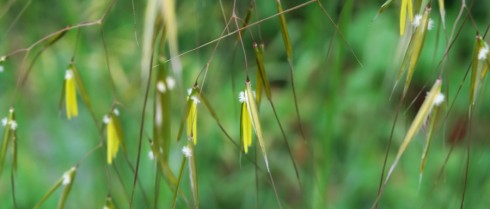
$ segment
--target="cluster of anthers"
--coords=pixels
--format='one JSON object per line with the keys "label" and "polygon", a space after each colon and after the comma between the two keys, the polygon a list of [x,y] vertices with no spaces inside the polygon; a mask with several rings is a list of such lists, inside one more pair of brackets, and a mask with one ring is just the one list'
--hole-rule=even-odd
{"label": "cluster of anthers", "polygon": [[[10,120],[6,117],[4,117],[1,121],[3,127],[7,127],[5,126],[9,125],[11,130],[14,131],[15,131],[18,125],[16,121],[14,120]],[[13,113],[14,109],[12,108],[8,111],[11,113]]]}
{"label": "cluster of anthers", "polygon": [[65,73],[65,80],[68,80],[73,78],[73,71],[71,69],[67,69]]}
{"label": "cluster of anthers", "polygon": [[[108,124],[111,120],[112,118],[108,115],[107,114],[103,116],[103,122],[104,124]],[[119,116],[119,114],[120,114],[118,109],[116,108],[114,108],[113,111],[114,115]]]}
{"label": "cluster of anthers", "polygon": [[69,172],[69,171],[65,173],[64,173],[62,177],[62,184],[65,186],[70,184],[71,182],[71,178]]}
{"label": "cluster of anthers", "polygon": [[[413,22],[412,23],[413,27],[416,28],[421,25],[422,15],[416,15],[414,18]],[[430,17],[428,24],[428,28],[426,29],[431,30],[434,26],[434,22]]]}
{"label": "cluster of anthers", "polygon": [[[240,104],[241,103],[245,103],[243,102],[247,103],[248,101],[246,93],[246,89],[245,91],[241,91],[239,92],[239,96],[238,96]],[[254,91],[252,92],[254,97],[256,97],[256,92]]]}
{"label": "cluster of anthers", "polygon": [[485,45],[479,49],[478,58],[480,60],[485,60],[487,58],[489,51],[489,47],[487,43],[485,41],[483,45]]}
{"label": "cluster of anthers", "polygon": [[192,88],[190,88],[186,91],[188,91],[188,97],[190,97],[190,98],[196,105],[200,103],[200,102],[199,98],[195,95],[192,95]]}
{"label": "cluster of anthers", "polygon": [[182,151],[184,155],[184,156],[188,158],[192,156],[192,151],[188,146],[184,146],[182,149]]}
{"label": "cluster of anthers", "polygon": [[434,105],[437,106],[441,105],[444,101],[445,99],[445,97],[443,93],[439,93],[435,98],[434,101]]}
{"label": "cluster of anthers", "polygon": [[17,126],[17,122],[14,120],[9,121],[6,117],[4,118],[3,118],[1,122],[2,122],[2,126],[4,126],[4,127],[8,125],[10,125],[10,129],[12,130],[16,130]]}
{"label": "cluster of anthers", "polygon": [[157,82],[157,90],[161,93],[163,93],[167,91],[167,89],[170,90],[172,90],[175,86],[176,83],[174,78],[169,76],[165,79],[165,83],[161,80]]}

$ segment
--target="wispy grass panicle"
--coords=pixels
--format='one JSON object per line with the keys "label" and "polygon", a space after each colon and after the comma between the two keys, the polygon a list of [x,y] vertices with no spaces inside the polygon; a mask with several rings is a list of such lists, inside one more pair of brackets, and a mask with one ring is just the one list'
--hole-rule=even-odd
{"label": "wispy grass panicle", "polygon": [[111,112],[104,116],[103,121],[106,127],[107,137],[107,162],[109,165],[112,164],[113,159],[115,159],[119,150],[119,146],[122,146],[124,150],[125,149],[123,136],[121,126],[118,118],[119,114],[119,110],[115,107]]}

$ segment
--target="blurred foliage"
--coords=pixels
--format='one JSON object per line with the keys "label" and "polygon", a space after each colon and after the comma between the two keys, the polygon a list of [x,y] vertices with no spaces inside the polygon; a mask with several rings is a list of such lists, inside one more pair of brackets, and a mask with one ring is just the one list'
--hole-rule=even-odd
{"label": "blurred foliage", "polygon": [[[273,101],[299,170],[302,190],[298,184],[288,151],[270,105],[264,99],[259,109],[272,173],[283,208],[370,208],[376,198],[381,171],[395,116],[399,110],[388,160],[389,166],[426,93],[438,77],[447,44],[452,44],[444,64],[443,89],[446,99],[434,136],[423,180],[419,185],[420,158],[425,141],[425,129],[418,134],[401,160],[380,201],[379,208],[459,208],[464,187],[467,143],[471,145],[465,199],[465,208],[487,208],[490,202],[486,197],[490,195],[489,148],[490,103],[487,84],[483,83],[473,117],[468,121],[469,76],[464,80],[470,66],[476,28],[485,35],[490,19],[490,2],[481,0],[467,1],[474,23],[464,13],[456,28],[457,36],[455,42],[447,42],[461,6],[461,1],[446,1],[446,32],[442,27],[435,0],[431,15],[435,28],[429,32],[406,99],[398,109],[402,88],[392,89],[404,53],[398,27],[400,1],[394,1],[392,6],[376,17],[381,1],[321,1],[339,27],[349,46],[344,41],[316,2],[287,12],[286,16],[293,49],[294,78],[306,141],[301,138],[299,122],[296,117],[287,60],[278,17],[261,20],[277,13],[275,1],[257,1],[251,22],[262,21],[243,32],[243,49],[236,34],[222,39],[210,63],[202,89],[224,128],[239,144],[240,105],[237,94],[244,89],[247,71],[255,87],[256,64],[253,51],[253,43],[265,43],[265,66],[271,85]],[[15,176],[15,195],[17,208],[32,208],[68,169],[80,162],[65,208],[103,208],[109,193],[116,208],[128,208],[134,174],[130,167],[136,165],[140,127],[147,80],[141,78],[141,47],[146,1],[134,1],[135,15],[130,1],[115,1],[102,24],[70,30],[65,36],[43,52],[34,64],[24,87],[16,86],[17,81],[43,46],[39,44],[27,53],[19,53],[9,57],[4,64],[5,71],[0,74],[0,116],[7,116],[10,107],[15,106],[18,128],[18,167]],[[199,138],[195,152],[199,183],[200,208],[279,208],[255,139],[248,156],[260,166],[257,190],[255,168],[225,136],[203,104],[199,106],[198,132]],[[200,71],[204,69],[213,52],[214,44],[200,46],[219,37],[232,13],[233,1],[177,1],[178,40],[183,68],[183,79],[172,92],[172,139],[169,163],[174,173],[178,174],[185,140],[175,141],[184,110],[187,88],[192,87]],[[112,2],[95,0],[79,1],[53,1],[5,0],[0,3],[0,56],[27,47],[49,34],[66,27],[94,21],[101,17]],[[140,186],[136,186],[134,208],[152,208],[154,203],[156,164],[147,157],[152,130],[154,79],[145,114],[139,174]],[[63,109],[58,109],[65,71],[75,53],[74,61],[89,95],[98,124],[94,123],[86,106],[79,98],[79,117],[67,120]],[[119,102],[120,118],[128,154],[119,153],[112,166],[106,166],[106,149],[99,149],[83,157],[106,136],[98,134],[103,116],[110,111],[115,101]],[[13,208],[9,156],[0,178],[0,208]],[[159,208],[170,208],[174,191],[162,179],[159,198]],[[236,1],[237,17],[244,17],[251,1]],[[180,185],[187,198],[191,198],[187,166]],[[59,189],[40,208],[55,208],[61,193]],[[282,0],[284,10],[299,5],[300,1]],[[187,208],[186,203],[179,197],[176,208]],[[107,54],[104,48],[101,29],[106,40]],[[233,22],[225,33],[236,30]],[[360,58],[361,65],[356,61],[352,51]],[[136,38],[133,27],[134,17],[136,22]],[[163,56],[169,57],[166,48]]]}

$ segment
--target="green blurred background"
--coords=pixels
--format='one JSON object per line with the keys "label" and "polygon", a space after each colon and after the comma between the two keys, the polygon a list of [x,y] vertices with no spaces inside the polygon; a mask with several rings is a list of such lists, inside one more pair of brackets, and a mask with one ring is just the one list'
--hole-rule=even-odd
{"label": "green blurred background", "polygon": [[[239,143],[239,110],[238,93],[244,88],[247,65],[254,87],[256,66],[252,45],[255,41],[265,43],[265,65],[272,88],[273,100],[299,170],[302,190],[298,185],[288,151],[270,105],[264,100],[261,105],[261,118],[272,172],[283,208],[370,208],[376,198],[384,158],[401,93],[400,85],[390,97],[403,52],[399,46],[398,21],[401,1],[394,1],[392,6],[376,18],[377,10],[384,1],[321,1],[342,32],[350,47],[346,45],[318,4],[313,3],[286,13],[292,43],[295,83],[306,142],[302,138],[295,112],[287,59],[277,17],[262,22],[243,33],[244,55],[236,35],[222,39],[210,66],[203,89],[224,128]],[[85,105],[79,97],[79,117],[68,121],[63,110],[58,108],[65,71],[76,49],[75,61],[100,123],[116,99],[122,104],[119,108],[130,164],[135,165],[138,152],[138,144],[146,81],[141,79],[141,46],[137,44],[133,28],[133,17],[136,21],[136,34],[141,44],[146,1],[135,1],[135,17],[131,1],[116,1],[102,24],[69,31],[64,37],[43,52],[34,64],[25,86],[21,87],[15,100],[16,82],[43,44],[32,49],[22,65],[25,53],[13,55],[4,63],[5,71],[0,74],[0,114],[3,119],[13,103],[17,114],[19,159],[15,182],[17,208],[32,208],[58,179],[100,141],[100,134]],[[469,78],[462,82],[470,65],[476,30],[464,12],[456,30],[458,35],[448,55],[443,76],[443,88],[447,101],[442,107],[443,117],[438,121],[423,180],[419,185],[419,170],[426,130],[421,130],[401,160],[380,201],[379,208],[459,208],[464,185],[468,141],[471,146],[465,208],[487,208],[490,204],[490,154],[489,150],[490,101],[484,82],[472,121],[466,121],[468,112]],[[200,208],[278,208],[267,173],[259,172],[257,190],[255,168],[224,135],[203,104],[199,105],[198,140],[196,154],[199,183]],[[45,36],[67,26],[97,20],[109,5],[109,1],[89,0],[44,1],[4,0],[0,2],[0,56],[28,46]],[[233,1],[206,0],[194,1],[183,0],[176,3],[180,53],[193,50],[180,57],[183,65],[183,84],[172,92],[173,117],[172,138],[176,136],[183,113],[186,89],[192,86],[200,70],[204,68],[212,53],[215,44],[196,49],[200,45],[219,37],[233,8]],[[114,166],[106,166],[105,149],[98,149],[81,162],[66,208],[102,208],[107,195],[111,194],[118,208],[128,208],[134,175],[122,153],[118,154]],[[393,137],[393,144],[388,160],[389,166],[427,91],[437,78],[449,35],[462,2],[446,0],[446,32],[440,20],[438,4],[434,1],[431,15],[436,27],[428,33],[424,49],[416,69],[407,100],[401,106]],[[139,179],[142,187],[136,187],[134,208],[153,208],[156,165],[147,157],[150,147],[147,139],[152,131],[153,83],[146,112]],[[490,1],[467,1],[478,31],[483,34],[490,22]],[[13,208],[9,156],[0,178],[0,208]],[[251,23],[278,13],[275,0],[257,1]],[[182,158],[181,149],[185,142],[173,140],[170,161],[173,171],[177,174]],[[172,192],[162,179],[158,208],[171,208]],[[236,5],[237,16],[244,17],[251,1],[238,1]],[[186,197],[191,198],[187,166],[181,184]],[[58,190],[41,208],[55,208],[62,190]],[[298,5],[304,1],[282,0],[285,9]],[[104,31],[108,57],[105,52],[100,29]],[[176,208],[188,208],[180,197]],[[265,167],[259,153],[257,160],[263,171]],[[359,58],[362,66],[355,60],[351,48]],[[465,134],[457,134],[462,128]],[[255,150],[249,156],[254,159]]]}

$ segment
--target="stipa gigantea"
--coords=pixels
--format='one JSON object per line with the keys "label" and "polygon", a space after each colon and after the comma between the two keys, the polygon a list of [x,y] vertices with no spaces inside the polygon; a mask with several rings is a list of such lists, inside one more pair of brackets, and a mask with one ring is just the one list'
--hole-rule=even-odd
{"label": "stipa gigantea", "polygon": [[477,97],[478,91],[481,85],[482,81],[486,75],[489,66],[489,62],[490,58],[488,55],[489,51],[489,45],[484,41],[480,35],[477,35],[476,38],[472,60],[472,68],[470,88],[470,98],[469,96],[470,104],[470,112],[469,110],[470,115],[473,110]]}
{"label": "stipa gigantea", "polygon": [[76,173],[77,169],[77,167],[72,167],[70,170],[66,171],[63,175],[51,188],[41,199],[34,207],[34,209],[38,209],[57,189],[61,186],[64,186],[60,199],[58,203],[58,209],[63,209],[69,194],[71,190]]}
{"label": "stipa gigantea", "polygon": [[187,100],[186,105],[185,114],[182,120],[177,136],[177,140],[180,140],[180,136],[181,136],[183,131],[184,125],[185,123],[186,129],[187,138],[192,140],[196,145],[197,143],[197,106],[200,102],[199,96],[200,92],[198,86],[197,88],[197,83],[196,83],[193,88],[189,88],[187,92],[188,92]]}
{"label": "stipa gigantea", "polygon": [[442,81],[439,78],[428,93],[416,116],[412,122],[404,138],[395,158],[395,159],[391,165],[389,170],[384,181],[381,185],[374,203],[373,202],[372,208],[377,208],[378,203],[385,188],[389,180],[401,157],[414,137],[415,135],[426,121],[428,116],[430,115],[434,108],[436,106],[440,105],[444,100],[444,96],[441,92]]}
{"label": "stipa gigantea", "polygon": [[70,119],[78,116],[78,109],[77,92],[79,93],[83,101],[89,110],[93,113],[93,110],[89,98],[79,74],[78,70],[74,64],[75,63],[71,63],[67,68],[64,78],[63,87],[59,103],[59,107],[61,110],[63,102],[64,97],[65,109],[67,118]]}
{"label": "stipa gigantea", "polygon": [[15,171],[17,164],[17,136],[16,132],[17,132],[18,125],[15,118],[14,108],[10,108],[8,117],[3,118],[1,121],[2,125],[4,128],[0,153],[0,174],[2,173],[6,158],[6,157],[8,150],[9,144],[12,143],[12,164],[14,171]]}
{"label": "stipa gigantea", "polygon": [[248,149],[252,144],[252,124],[250,114],[247,103],[248,103],[247,94],[247,90],[239,92],[239,102],[241,103],[240,124],[240,139],[243,147],[243,151],[244,151],[246,155],[248,153]]}
{"label": "stipa gigantea", "polygon": [[115,108],[110,112],[104,116],[103,121],[106,127],[107,137],[107,162],[109,165],[112,164],[113,159],[115,159],[117,155],[119,148],[120,144],[121,145],[125,151],[125,147],[124,142],[121,126],[118,118],[119,114],[119,109]]}
{"label": "stipa gigantea", "polygon": [[[442,81],[439,78],[428,93],[423,103],[414,119],[411,124],[405,136],[394,160],[386,176],[386,178],[383,184],[383,189],[389,180],[401,157],[404,153],[408,147],[408,146],[417,133],[425,122],[427,118],[433,110],[434,106],[440,105],[444,100],[444,96],[441,92]],[[373,209],[376,206],[381,196],[382,192],[379,192],[375,202],[373,205]]]}
{"label": "stipa gigantea", "polygon": [[413,24],[416,28],[414,33],[412,36],[404,57],[401,67],[399,71],[395,85],[395,88],[406,70],[407,72],[406,79],[403,91],[403,96],[405,96],[408,89],[417,63],[420,57],[424,44],[426,36],[427,31],[429,30],[431,26],[429,16],[431,8],[428,5],[426,9],[422,16],[417,16],[415,19]]}
{"label": "stipa gigantea", "polygon": [[73,70],[71,69],[67,69],[65,73],[64,89],[65,91],[65,103],[66,115],[68,119],[78,116],[78,110],[76,92],[76,87]]}
{"label": "stipa gigantea", "polygon": [[270,173],[269,163],[268,161],[265,144],[263,138],[261,126],[257,107],[254,96],[254,92],[252,89],[250,80],[247,79],[245,87],[245,90],[243,94],[244,98],[243,98],[245,102],[248,114],[249,119],[254,130],[261,149],[262,153],[266,166],[268,172]]}
{"label": "stipa gigantea", "polygon": [[[251,83],[248,77],[247,77],[245,85],[244,97],[252,127],[255,132],[256,137],[259,144],[269,177],[271,181],[274,192],[279,208],[282,208],[275,185],[270,169],[266,149],[265,143],[263,137],[260,120],[259,113],[255,99],[254,92],[252,89]],[[251,137],[250,135],[249,141],[248,143],[251,143]]]}

